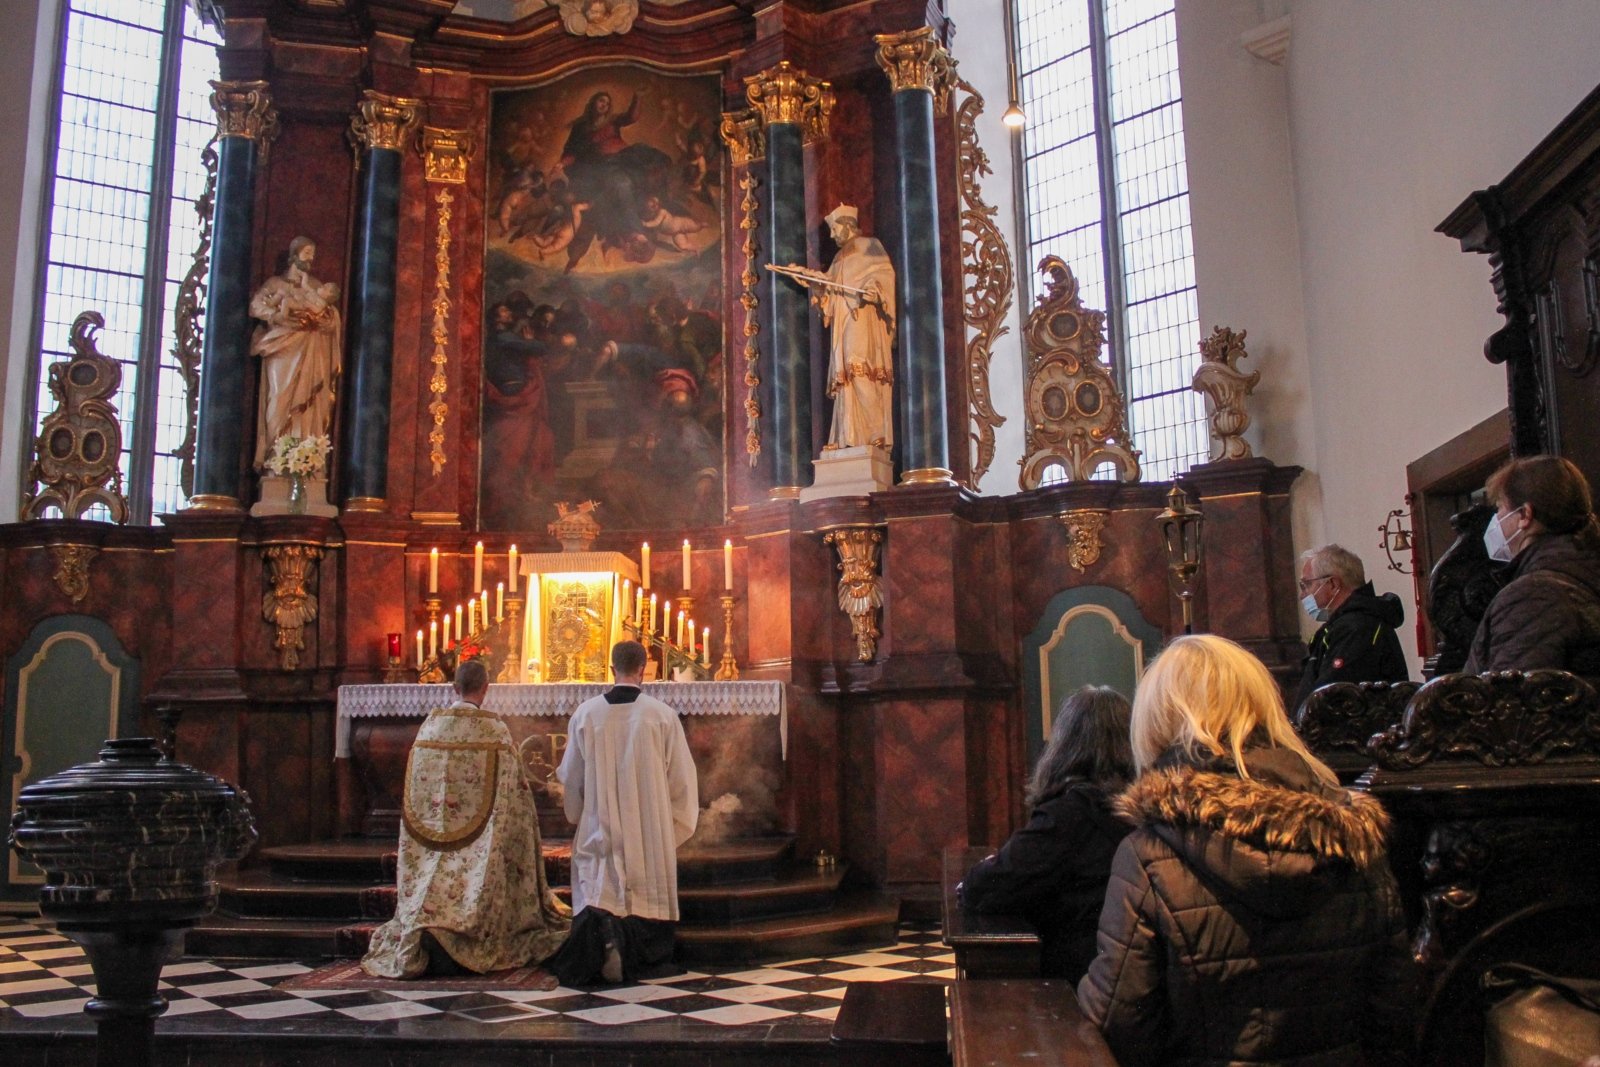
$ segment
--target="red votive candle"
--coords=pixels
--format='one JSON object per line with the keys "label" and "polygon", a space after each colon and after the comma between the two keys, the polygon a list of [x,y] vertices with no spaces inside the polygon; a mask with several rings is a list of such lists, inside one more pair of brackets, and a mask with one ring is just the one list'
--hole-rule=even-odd
{"label": "red votive candle", "polygon": [[387,633],[388,656],[392,660],[398,660],[402,654],[402,635],[399,633]]}

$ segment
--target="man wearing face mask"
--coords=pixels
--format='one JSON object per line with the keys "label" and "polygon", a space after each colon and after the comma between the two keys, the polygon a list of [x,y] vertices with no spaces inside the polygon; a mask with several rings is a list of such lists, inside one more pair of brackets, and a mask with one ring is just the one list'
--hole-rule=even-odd
{"label": "man wearing face mask", "polygon": [[1486,481],[1486,494],[1497,510],[1485,530],[1485,546],[1491,559],[1511,563],[1507,584],[1497,593],[1481,621],[1463,671],[1469,673],[1504,670],[1562,669],[1600,681],[1600,525],[1594,514],[1589,485],[1580,470],[1565,458],[1546,455],[1511,460]]}
{"label": "man wearing face mask", "polygon": [[1314,620],[1322,623],[1311,641],[1293,708],[1298,709],[1316,688],[1336,682],[1406,681],[1409,673],[1395,628],[1404,620],[1404,609],[1399,597],[1392,593],[1377,595],[1365,576],[1361,559],[1335,543],[1302,553],[1298,585],[1302,607]]}

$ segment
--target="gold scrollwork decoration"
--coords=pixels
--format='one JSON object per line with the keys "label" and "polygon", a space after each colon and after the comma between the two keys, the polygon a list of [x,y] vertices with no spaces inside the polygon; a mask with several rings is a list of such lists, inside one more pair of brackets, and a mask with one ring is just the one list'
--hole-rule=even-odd
{"label": "gold scrollwork decoration", "polygon": [[408,133],[418,123],[421,101],[411,98],[389,96],[370,89],[364,91],[363,98],[352,118],[348,133],[352,146],[358,151],[363,148],[370,150],[381,149],[401,151]]}
{"label": "gold scrollwork decoration", "polygon": [[212,245],[215,201],[219,159],[215,135],[202,151],[201,160],[206,173],[205,185],[193,206],[198,219],[198,240],[190,265],[178,290],[174,306],[174,342],[172,353],[184,383],[185,431],[183,440],[172,454],[180,460],[180,486],[186,498],[193,495],[200,369],[203,346],[204,301],[209,273],[209,252]]}
{"label": "gold scrollwork decoration", "polygon": [[35,443],[35,459],[28,477],[39,488],[23,501],[22,518],[41,519],[48,510],[55,507],[63,518],[77,519],[95,505],[104,505],[114,523],[125,523],[129,515],[119,467],[122,435],[117,409],[111,401],[119,389],[122,375],[120,363],[99,353],[92,334],[105,326],[102,314],[86,310],[75,319],[68,338],[74,354],[69,360],[50,364],[47,385],[58,406],[44,418]]}
{"label": "gold scrollwork decoration", "polygon": [[763,126],[786,123],[803,126],[807,142],[826,138],[828,117],[836,101],[829,82],[811,77],[795,67],[786,59],[768,70],[745,78],[746,94],[755,115]]}
{"label": "gold scrollwork decoration", "polygon": [[828,531],[823,542],[834,545],[839,557],[838,570],[842,573],[838,585],[838,601],[840,609],[850,618],[857,649],[857,658],[862,662],[871,662],[876,654],[876,641],[881,636],[877,624],[877,614],[882,605],[882,596],[877,572],[879,551],[884,534],[873,526],[849,526]]}
{"label": "gold scrollwork decoration", "polygon": [[440,188],[435,199],[438,207],[435,250],[436,286],[432,304],[433,320],[431,331],[433,350],[431,357],[432,373],[429,383],[431,399],[427,409],[434,422],[428,436],[433,476],[439,477],[446,463],[444,426],[448,413],[446,367],[448,363],[449,320],[452,304],[449,294],[450,278],[450,248],[452,241],[450,225],[454,198],[448,189]]}
{"label": "gold scrollwork decoration", "polygon": [[1068,536],[1068,563],[1080,573],[1099,560],[1104,546],[1102,534],[1109,512],[1104,509],[1075,509],[1062,512],[1057,517],[1062,523]]}
{"label": "gold scrollwork decoration", "polygon": [[719,128],[720,137],[728,148],[731,162],[736,169],[764,159],[766,152],[764,129],[754,109],[744,109],[723,114]]}
{"label": "gold scrollwork decoration", "polygon": [[946,49],[936,40],[931,25],[900,33],[875,35],[876,59],[880,67],[890,79],[892,91],[922,90],[932,93],[936,114],[945,115],[956,76],[956,64]]}
{"label": "gold scrollwork decoration", "polygon": [[54,544],[50,546],[56,562],[56,568],[53,578],[60,591],[73,603],[77,604],[86,598],[89,590],[89,575],[90,565],[99,550],[93,546],[78,544]]}
{"label": "gold scrollwork decoration", "polygon": [[739,186],[742,191],[740,228],[744,235],[742,245],[744,264],[740,277],[741,287],[740,303],[743,310],[742,330],[745,340],[743,351],[745,366],[743,378],[746,390],[743,406],[747,419],[746,450],[750,466],[756,466],[761,450],[760,423],[762,412],[758,396],[760,351],[757,339],[759,331],[757,290],[760,278],[755,266],[759,249],[756,238],[758,201],[754,191],[760,182],[747,172],[739,177]]}
{"label": "gold scrollwork decoration", "polygon": [[1023,399],[1027,420],[1019,484],[1024,491],[1041,485],[1047,468],[1061,467],[1066,480],[1089,480],[1103,463],[1112,464],[1122,482],[1136,482],[1140,479],[1139,451],[1131,447],[1124,400],[1101,354],[1105,339],[1105,313],[1083,307],[1077,282],[1066,262],[1051,254],[1040,260],[1039,271],[1050,276],[1047,293],[1041,296],[1023,327],[1028,356]]}
{"label": "gold scrollwork decoration", "polygon": [[262,549],[269,589],[262,599],[263,619],[275,627],[274,647],[279,651],[281,670],[288,671],[298,670],[301,652],[304,648],[304,627],[318,618],[318,602],[316,594],[312,591],[323,549],[317,545],[297,544],[274,544]]}
{"label": "gold scrollwork decoration", "polygon": [[424,125],[421,131],[418,146],[424,157],[424,172],[426,181],[433,183],[462,184],[466,182],[469,161],[476,149],[476,140],[471,130],[449,129]]}
{"label": "gold scrollwork decoration", "polygon": [[217,118],[216,136],[220,138],[237,137],[257,141],[263,163],[271,144],[280,132],[279,114],[273,105],[268,82],[255,80],[251,81],[212,81],[210,103]]}
{"label": "gold scrollwork decoration", "polygon": [[994,343],[1009,330],[1002,324],[1011,307],[1014,288],[1014,267],[1009,245],[996,223],[997,209],[982,200],[979,178],[992,174],[989,159],[977,140],[976,121],[984,108],[984,98],[965,79],[957,79],[956,86],[966,95],[956,110],[963,269],[966,281],[963,306],[964,323],[974,331],[966,345],[972,444],[976,453],[965,485],[977,492],[980,481],[991,465],[996,451],[995,429],[1006,421],[993,407],[989,376]]}
{"label": "gold scrollwork decoration", "polygon": [[1252,422],[1244,404],[1261,378],[1260,371],[1245,372],[1239,369],[1237,361],[1248,356],[1245,345],[1246,332],[1216,325],[1211,336],[1200,343],[1201,363],[1192,376],[1192,389],[1205,395],[1211,403],[1211,461],[1249,458],[1253,447],[1241,436]]}

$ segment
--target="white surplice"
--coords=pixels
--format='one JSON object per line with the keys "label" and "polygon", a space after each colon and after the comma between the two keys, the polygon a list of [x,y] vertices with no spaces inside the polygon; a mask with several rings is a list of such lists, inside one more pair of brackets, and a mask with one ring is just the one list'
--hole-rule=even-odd
{"label": "white surplice", "polygon": [[632,703],[610,704],[600,695],[582,703],[570,720],[566,752],[557,773],[565,789],[564,805],[568,819],[576,825],[572,848],[571,877],[573,913],[591,905],[616,915],[675,921],[678,917],[676,848],[693,834],[698,818],[698,791],[695,767],[677,713],[666,704],[641,692]]}

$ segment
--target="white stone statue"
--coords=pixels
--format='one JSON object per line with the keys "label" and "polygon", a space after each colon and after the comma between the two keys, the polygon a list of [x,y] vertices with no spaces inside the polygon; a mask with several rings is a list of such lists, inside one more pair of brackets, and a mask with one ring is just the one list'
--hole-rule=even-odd
{"label": "white stone statue", "polygon": [[895,271],[880,240],[860,233],[857,208],[841,204],[824,218],[839,249],[826,273],[794,265],[773,269],[808,286],[831,334],[827,393],[835,402],[827,450],[870,446],[887,450],[893,445],[893,416],[892,393],[895,322]]}
{"label": "white stone statue", "polygon": [[342,325],[338,307],[339,287],[321,282],[309,273],[317,249],[314,240],[300,235],[290,242],[288,267],[282,275],[269,278],[251,298],[249,314],[261,322],[253,335],[249,352],[261,360],[261,384],[255,459],[255,467],[262,470],[276,440],[286,435],[298,438],[324,436],[330,433],[342,357]]}
{"label": "white stone statue", "polygon": [[1207,396],[1211,403],[1212,461],[1249,458],[1253,448],[1241,437],[1251,420],[1245,409],[1245,401],[1261,377],[1259,371],[1245,373],[1237,368],[1237,361],[1247,356],[1244,344],[1247,331],[1235,331],[1218,326],[1200,346],[1202,362],[1192,378],[1192,389]]}

